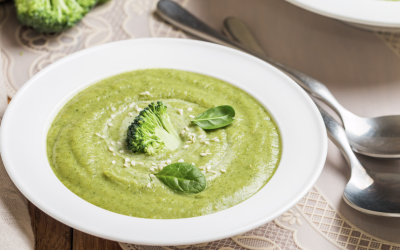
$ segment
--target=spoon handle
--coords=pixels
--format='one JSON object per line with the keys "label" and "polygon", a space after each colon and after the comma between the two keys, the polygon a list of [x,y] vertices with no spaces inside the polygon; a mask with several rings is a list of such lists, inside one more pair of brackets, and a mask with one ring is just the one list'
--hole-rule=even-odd
{"label": "spoon handle", "polygon": [[343,155],[346,159],[350,166],[353,165],[354,161],[358,161],[358,160],[355,156],[349,144],[346,133],[340,124],[329,114],[316,103],[315,103],[320,112],[326,127],[328,136],[333,143],[339,148]]}
{"label": "spoon handle", "polygon": [[223,24],[222,30],[224,34],[225,35],[231,39],[245,46],[250,49],[252,49],[256,52],[265,56],[267,55],[250,29],[243,21],[238,18],[234,17],[229,17],[224,19]]}
{"label": "spoon handle", "polygon": [[175,2],[168,0],[160,0],[157,5],[157,12],[160,17],[175,26],[187,32],[205,40],[231,47],[241,50],[261,59],[273,65],[287,74],[299,84],[303,88],[313,96],[321,100],[327,104],[341,116],[345,110],[337,101],[326,87],[325,85],[301,72],[296,70],[276,61],[268,56],[258,52],[253,49],[243,45],[226,37],[217,31],[198,19]]}
{"label": "spoon handle", "polygon": [[[337,146],[348,163],[351,169],[351,179],[350,181],[351,185],[347,185],[344,193],[345,197],[352,189],[354,185],[358,188],[363,188],[367,187],[373,183],[373,181],[363,166],[355,155],[350,146],[347,138],[346,133],[342,126],[330,115],[316,103],[315,103],[320,112],[326,127],[328,136],[331,141]],[[350,206],[354,207],[353,205]]]}

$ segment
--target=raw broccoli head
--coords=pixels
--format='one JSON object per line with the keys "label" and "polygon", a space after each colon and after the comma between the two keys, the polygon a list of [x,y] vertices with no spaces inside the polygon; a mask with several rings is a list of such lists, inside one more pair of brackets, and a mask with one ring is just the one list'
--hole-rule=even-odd
{"label": "raw broccoli head", "polygon": [[150,104],[143,110],[139,114],[128,128],[127,137],[127,141],[126,139],[128,149],[134,152],[144,152],[148,154],[153,155],[162,150],[166,147],[171,150],[175,150],[179,146],[181,141],[174,128],[167,113],[167,107],[162,102],[158,101],[157,104],[153,103]]}
{"label": "raw broccoli head", "polygon": [[18,20],[23,24],[32,27],[36,30],[43,32],[50,32],[48,33],[58,32],[72,27],[83,18],[98,1],[99,0],[15,0],[15,5],[16,7]]}

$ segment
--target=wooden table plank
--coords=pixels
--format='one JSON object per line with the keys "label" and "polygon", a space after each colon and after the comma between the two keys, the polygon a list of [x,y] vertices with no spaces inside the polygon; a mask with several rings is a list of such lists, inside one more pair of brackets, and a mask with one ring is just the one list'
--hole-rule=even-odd
{"label": "wooden table plank", "polygon": [[117,242],[112,241],[96,237],[82,232],[69,227],[47,215],[28,201],[28,206],[35,239],[35,249],[38,250],[110,250],[121,250],[121,248]]}
{"label": "wooden table plank", "polygon": [[96,237],[82,232],[77,230],[73,230],[73,250],[121,250],[121,248],[117,242],[112,241]]}
{"label": "wooden table plank", "polygon": [[72,229],[49,216],[43,212],[28,201],[28,205],[29,211],[31,217],[31,221],[35,238],[35,250],[71,250],[72,242]]}

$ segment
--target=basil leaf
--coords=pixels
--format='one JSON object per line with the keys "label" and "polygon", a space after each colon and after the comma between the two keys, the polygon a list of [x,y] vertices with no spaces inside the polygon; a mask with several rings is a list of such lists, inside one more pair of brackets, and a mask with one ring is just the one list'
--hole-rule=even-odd
{"label": "basil leaf", "polygon": [[198,193],[206,188],[206,181],[205,177],[201,171],[195,166],[191,164],[187,163],[175,163],[169,165],[165,167],[159,172],[155,174],[157,178],[170,188],[176,191],[186,193]]}
{"label": "basil leaf", "polygon": [[220,106],[209,109],[202,113],[197,116],[192,122],[193,123],[204,129],[215,129],[219,128],[224,127],[230,124],[234,121],[235,111],[231,106],[227,105],[224,105]]}

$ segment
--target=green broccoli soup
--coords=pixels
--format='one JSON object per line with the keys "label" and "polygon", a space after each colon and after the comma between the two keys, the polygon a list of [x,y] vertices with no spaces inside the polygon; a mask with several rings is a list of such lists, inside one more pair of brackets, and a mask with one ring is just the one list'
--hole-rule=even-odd
{"label": "green broccoli soup", "polygon": [[148,69],[129,72],[108,78],[88,87],[76,95],[61,109],[50,127],[47,138],[47,151],[49,162],[55,174],[66,187],[83,199],[101,208],[118,213],[135,217],[161,219],[184,218],[205,215],[226,209],[244,201],[260,190],[270,179],[277,169],[281,155],[281,142],[278,129],[268,113],[255,99],[245,92],[225,82],[205,75],[170,69]]}

